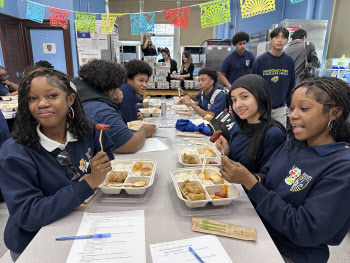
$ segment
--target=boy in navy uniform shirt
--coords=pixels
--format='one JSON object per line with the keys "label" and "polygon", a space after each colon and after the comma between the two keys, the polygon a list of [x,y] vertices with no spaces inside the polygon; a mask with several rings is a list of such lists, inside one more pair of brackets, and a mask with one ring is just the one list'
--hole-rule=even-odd
{"label": "boy in navy uniform shirt", "polygon": [[246,49],[246,45],[249,41],[249,35],[244,32],[237,32],[232,38],[232,44],[235,46],[236,50],[226,57],[223,62],[220,69],[219,77],[226,87],[230,88],[233,82],[240,77],[249,73],[255,60],[254,55]]}
{"label": "boy in navy uniform shirt", "polygon": [[248,189],[248,196],[256,206],[258,212],[281,254],[286,258],[286,262],[311,262],[326,263],[329,257],[329,251],[327,245],[339,245],[350,228],[350,211],[348,206],[350,202],[350,150],[345,147],[350,141],[350,128],[346,121],[350,112],[350,91],[346,82],[336,78],[321,77],[302,83],[293,90],[290,112],[290,120],[295,137],[288,141],[276,150],[259,174],[253,175],[242,165],[223,157],[221,172],[224,178],[232,183],[240,183]]}
{"label": "boy in navy uniform shirt", "polygon": [[[81,79],[75,78],[72,80],[77,87],[78,92],[83,104],[85,112],[91,119],[97,123],[102,123],[110,125],[110,129],[106,131],[114,143],[113,151],[116,153],[135,153],[144,145],[146,138],[151,136],[155,129],[155,125],[147,124],[142,126],[137,132],[133,133],[129,130],[126,120],[123,114],[120,110],[117,103],[125,99],[125,93],[121,92],[119,88],[125,81],[125,69],[119,64],[103,60],[93,60],[91,63],[83,65],[78,72]],[[133,106],[136,110],[136,105]]]}
{"label": "boy in navy uniform shirt", "polygon": [[[200,91],[196,96],[189,95],[181,89],[179,89],[181,95],[185,96],[184,98],[180,99],[179,103],[184,103],[187,105],[192,107],[199,115],[203,117],[208,113],[214,117],[224,110],[225,110],[226,106],[226,96],[221,88],[217,83],[217,72],[213,69],[208,67],[202,69],[198,72],[199,86]],[[194,102],[190,101],[193,100]]]}
{"label": "boy in navy uniform shirt", "polygon": [[103,182],[108,171],[112,170],[109,158],[114,159],[111,149],[113,144],[105,132],[103,136],[103,144],[105,152],[101,152],[99,140],[99,133],[95,131],[90,121],[86,118],[80,101],[67,76],[60,72],[50,69],[40,68],[28,73],[21,83],[19,90],[19,106],[12,138],[3,143],[0,153],[0,186],[10,214],[5,230],[4,240],[11,253],[14,262],[42,227],[52,223],[68,214],[81,204],[94,193],[94,189]]}
{"label": "boy in navy uniform shirt", "polygon": [[139,60],[132,60],[125,65],[125,69],[127,70],[127,82],[120,88],[123,93],[123,101],[119,105],[119,107],[128,122],[136,120],[140,120],[143,118],[142,114],[138,110],[137,104],[138,102],[138,95],[143,96],[147,88],[147,85],[149,78],[152,74],[152,68],[146,62]]}
{"label": "boy in navy uniform shirt", "polygon": [[265,53],[259,56],[254,63],[252,69],[252,73],[262,76],[266,81],[270,89],[272,104],[272,117],[283,124],[286,128],[286,112],[290,105],[290,94],[295,85],[295,76],[294,59],[285,53],[283,52],[283,48],[287,43],[289,35],[289,31],[285,28],[279,27],[270,32],[270,41],[272,45],[272,50]]}

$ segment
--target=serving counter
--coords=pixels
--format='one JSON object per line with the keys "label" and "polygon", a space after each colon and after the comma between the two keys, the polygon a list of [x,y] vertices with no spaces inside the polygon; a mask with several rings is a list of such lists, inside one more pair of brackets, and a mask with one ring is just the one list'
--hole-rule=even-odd
{"label": "serving counter", "polygon": [[[191,230],[192,225],[190,216],[182,216],[174,205],[169,186],[171,181],[170,172],[171,170],[182,167],[177,161],[177,152],[176,148],[168,148],[170,150],[137,154],[114,155],[118,159],[154,159],[157,163],[157,178],[154,185],[152,196],[148,202],[135,204],[115,203],[101,203],[94,199],[86,207],[85,212],[112,212],[144,209],[145,214],[146,262],[152,262],[149,244],[158,243],[201,236],[202,234]],[[244,191],[240,185],[235,185],[240,192],[240,196],[233,201],[232,213],[223,215],[205,216],[207,218],[238,225],[256,228],[257,236],[257,241],[244,241],[226,237],[218,236],[221,243],[233,262],[266,262],[271,263],[276,262],[284,262],[258,215]],[[65,262],[69,254],[73,241],[57,242],[54,238],[65,236],[72,236],[76,235],[83,215],[83,211],[73,211],[73,212],[51,224],[42,228],[19,258],[17,263],[37,262],[35,263],[44,262],[57,263]],[[158,128],[156,135],[169,137],[166,139],[160,139],[165,143],[175,137],[175,128]]]}

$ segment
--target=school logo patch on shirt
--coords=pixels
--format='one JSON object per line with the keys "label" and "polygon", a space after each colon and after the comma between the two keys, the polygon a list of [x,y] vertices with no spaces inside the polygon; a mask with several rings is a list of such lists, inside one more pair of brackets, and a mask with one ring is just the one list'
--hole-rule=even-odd
{"label": "school logo patch on shirt", "polygon": [[285,178],[285,182],[287,185],[291,185],[290,191],[293,192],[295,192],[303,190],[308,184],[312,179],[312,177],[307,175],[304,171],[304,173],[301,173],[301,169],[297,168],[298,167],[293,166],[291,170],[289,172],[289,176]]}
{"label": "school logo patch on shirt", "polygon": [[271,80],[274,84],[275,83],[279,80],[279,77],[277,76],[275,76],[271,78]]}
{"label": "school logo patch on shirt", "polygon": [[250,60],[246,60],[246,66],[248,67],[250,64]]}
{"label": "school logo patch on shirt", "polygon": [[82,172],[87,173],[89,165],[90,165],[91,157],[92,153],[91,148],[89,148],[87,153],[85,155],[87,156],[88,160],[84,160],[84,158],[81,159],[79,163],[79,168]]}

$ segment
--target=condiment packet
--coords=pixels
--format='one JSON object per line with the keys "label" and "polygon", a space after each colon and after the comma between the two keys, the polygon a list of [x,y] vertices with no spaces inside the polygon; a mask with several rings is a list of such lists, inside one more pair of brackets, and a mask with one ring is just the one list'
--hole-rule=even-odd
{"label": "condiment packet", "polygon": [[256,241],[256,232],[255,228],[240,226],[208,219],[192,217],[192,230],[198,232],[224,236],[243,240],[247,240]]}

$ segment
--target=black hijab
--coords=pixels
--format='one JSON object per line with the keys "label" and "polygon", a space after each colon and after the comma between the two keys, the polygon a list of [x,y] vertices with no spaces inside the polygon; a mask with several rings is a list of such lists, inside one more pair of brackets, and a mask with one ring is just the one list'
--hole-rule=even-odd
{"label": "black hijab", "polygon": [[[232,84],[230,92],[230,98],[231,96],[231,91],[237,88],[243,88],[249,91],[257,99],[258,105],[258,109],[261,114],[259,118],[260,123],[256,124],[250,124],[245,120],[241,119],[233,110],[233,112],[236,122],[245,135],[252,138],[250,142],[245,151],[247,159],[247,163],[246,168],[252,172],[259,172],[259,163],[265,135],[269,128],[274,126],[279,127],[285,134],[285,129],[283,125],[271,117],[271,98],[269,88],[267,83],[261,76],[253,74],[249,74],[239,78]],[[231,107],[232,105],[232,101],[231,99]]]}

